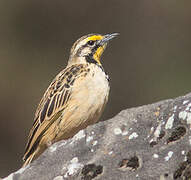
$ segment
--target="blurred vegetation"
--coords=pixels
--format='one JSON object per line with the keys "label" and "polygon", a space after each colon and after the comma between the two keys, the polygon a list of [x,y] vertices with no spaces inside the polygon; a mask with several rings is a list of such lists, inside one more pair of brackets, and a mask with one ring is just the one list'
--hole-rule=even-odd
{"label": "blurred vegetation", "polygon": [[164,99],[179,96],[190,92],[191,88],[190,78],[191,76],[191,20],[191,1],[176,1],[172,0],[164,1],[150,1],[144,0],[140,1],[122,0],[72,1],[61,0],[51,1],[35,0],[21,1],[0,0],[0,81],[1,87],[0,92],[0,118],[1,122],[0,131],[0,178],[19,168],[22,163],[22,157],[27,137],[30,129],[32,125],[34,113],[38,103],[47,87],[56,74],[64,68],[67,62],[69,51],[74,41],[83,35],[94,32],[106,34],[104,33],[120,32],[120,36],[112,41],[104,54],[103,61],[104,66],[111,78],[111,91],[109,103],[103,116],[102,121],[110,118],[123,109],[150,103]]}

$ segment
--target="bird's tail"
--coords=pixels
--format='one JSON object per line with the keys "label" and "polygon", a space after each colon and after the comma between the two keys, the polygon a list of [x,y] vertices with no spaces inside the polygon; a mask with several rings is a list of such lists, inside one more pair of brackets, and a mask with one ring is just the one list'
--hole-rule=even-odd
{"label": "bird's tail", "polygon": [[[25,167],[33,161],[36,153],[35,150],[26,160],[25,159],[22,167]],[[23,159],[24,159],[24,158],[23,157]]]}

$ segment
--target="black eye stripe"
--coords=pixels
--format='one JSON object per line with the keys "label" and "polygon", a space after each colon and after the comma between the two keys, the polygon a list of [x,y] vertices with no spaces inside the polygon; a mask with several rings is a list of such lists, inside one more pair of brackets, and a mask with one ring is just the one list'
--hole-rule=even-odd
{"label": "black eye stripe", "polygon": [[88,46],[92,46],[97,42],[94,40],[89,40],[87,43]]}
{"label": "black eye stripe", "polygon": [[[92,44],[91,49],[91,54],[93,57],[93,55],[100,46],[98,45],[100,44],[95,43],[99,40],[95,40],[93,41],[94,43],[94,47]],[[78,48],[76,55],[77,53],[77,56],[80,56],[83,49],[87,47],[91,47],[90,46],[88,43],[89,41],[87,42],[80,47],[79,46],[79,50]],[[93,40],[89,40],[91,41]]]}
{"label": "black eye stripe", "polygon": [[95,45],[97,46],[93,47],[92,51],[93,55],[100,46],[99,45]]}
{"label": "black eye stripe", "polygon": [[88,40],[88,45],[92,45],[90,46],[94,45],[95,42],[91,40],[89,42]]}

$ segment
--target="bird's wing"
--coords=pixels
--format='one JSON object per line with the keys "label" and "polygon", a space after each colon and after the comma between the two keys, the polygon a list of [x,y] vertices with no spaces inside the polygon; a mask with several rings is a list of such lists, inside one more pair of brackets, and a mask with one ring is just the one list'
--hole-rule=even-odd
{"label": "bird's wing", "polygon": [[61,113],[67,105],[68,101],[70,98],[72,92],[73,84],[76,78],[78,78],[82,70],[84,65],[80,64],[78,65],[73,65],[65,69],[57,75],[55,79],[52,82],[46,91],[39,104],[36,111],[33,126],[29,134],[28,140],[25,151],[24,157],[23,159],[25,160],[34,152],[38,145],[42,137],[46,131],[52,124],[57,119],[60,117]]}

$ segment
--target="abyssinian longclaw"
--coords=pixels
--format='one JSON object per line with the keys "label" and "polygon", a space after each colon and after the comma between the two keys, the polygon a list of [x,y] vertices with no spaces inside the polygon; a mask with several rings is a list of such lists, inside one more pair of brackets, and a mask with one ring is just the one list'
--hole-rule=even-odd
{"label": "abyssinian longclaw", "polygon": [[76,134],[80,130],[85,128],[89,125],[97,122],[101,115],[108,100],[109,90],[109,79],[102,66],[100,59],[107,45],[108,41],[112,39],[118,35],[118,33],[111,34],[104,35],[96,34],[90,34],[82,37],[75,42],[71,49],[67,67],[56,76],[46,91],[39,104],[36,111],[33,125],[29,135],[23,160],[25,161],[23,166],[25,166],[35,159],[50,145],[60,140],[70,138]]}

